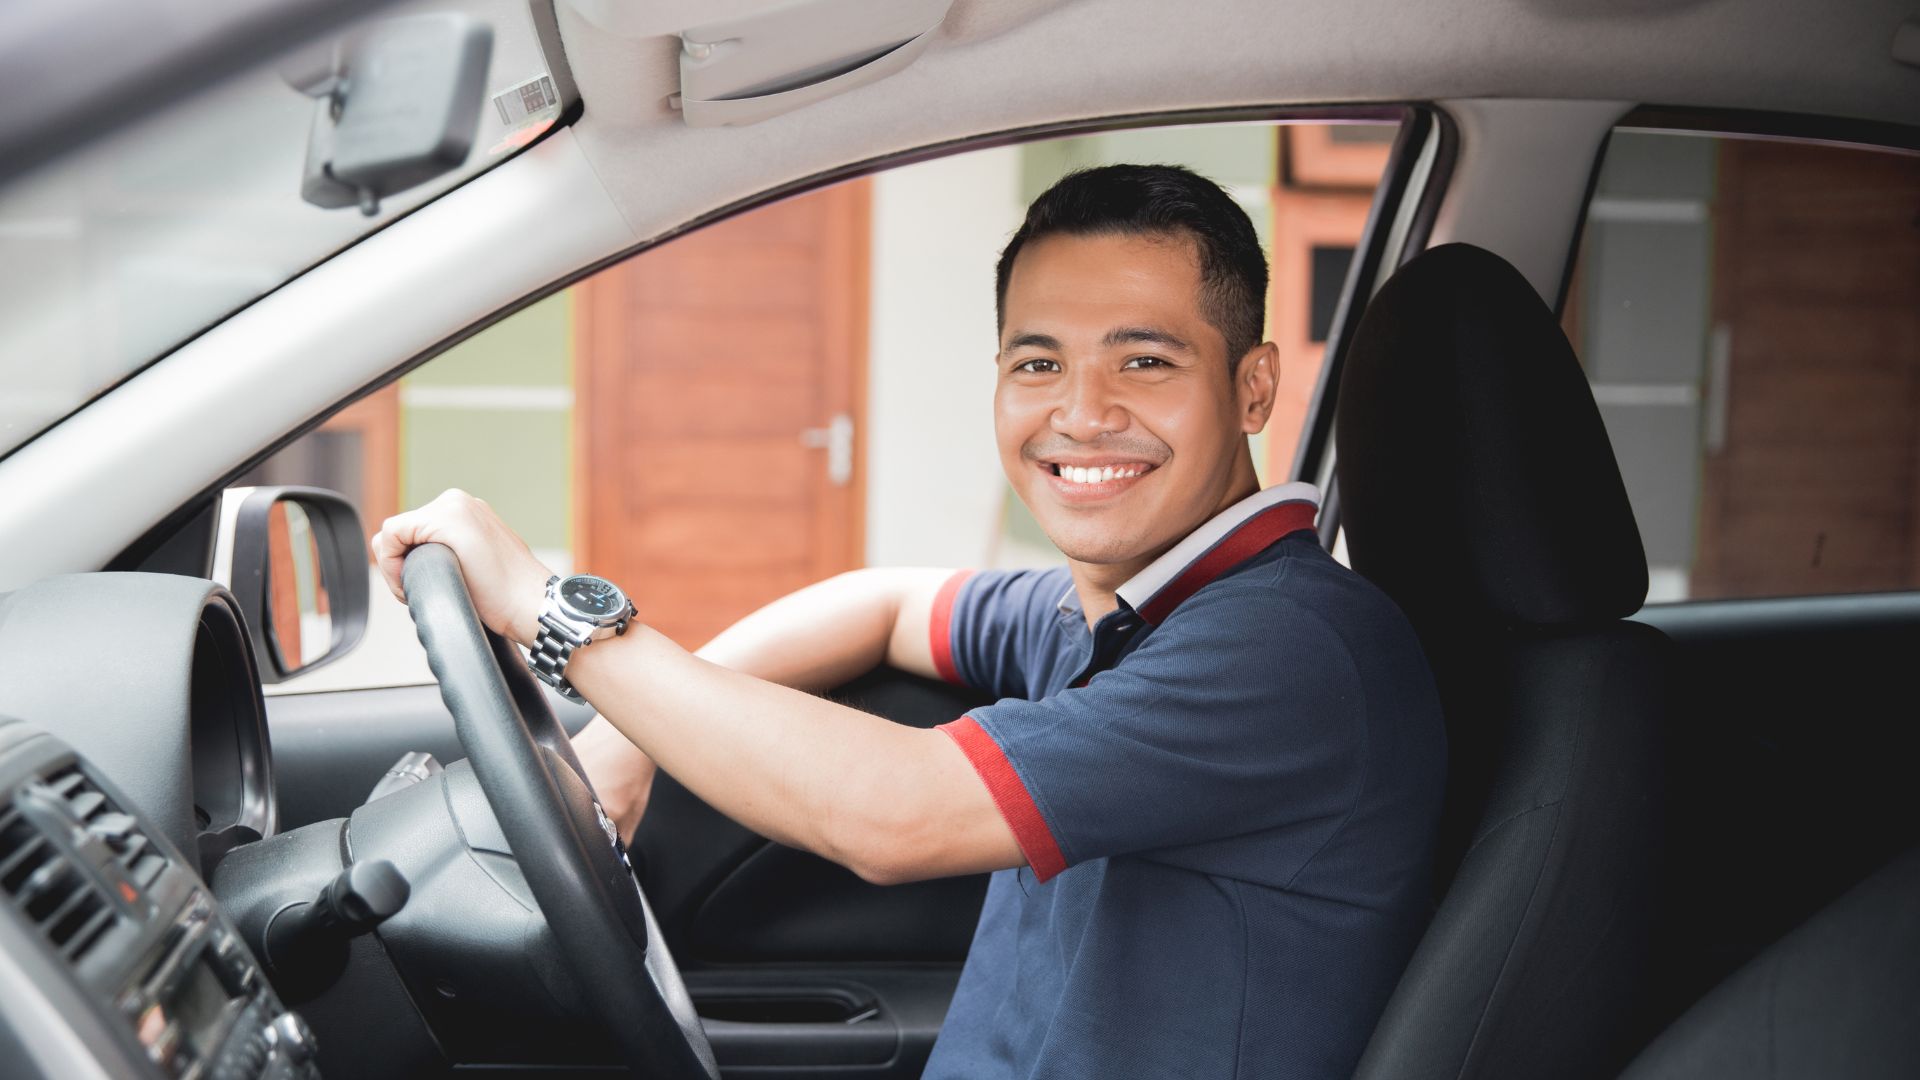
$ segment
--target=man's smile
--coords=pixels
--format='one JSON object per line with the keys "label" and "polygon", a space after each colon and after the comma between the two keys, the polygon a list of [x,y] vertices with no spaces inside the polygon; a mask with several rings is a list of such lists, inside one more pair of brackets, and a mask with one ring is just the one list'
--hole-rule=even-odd
{"label": "man's smile", "polygon": [[1157,467],[1154,463],[1132,458],[1097,457],[1078,459],[1063,458],[1037,461],[1034,465],[1046,476],[1048,485],[1057,496],[1072,502],[1096,501],[1121,494],[1140,482]]}

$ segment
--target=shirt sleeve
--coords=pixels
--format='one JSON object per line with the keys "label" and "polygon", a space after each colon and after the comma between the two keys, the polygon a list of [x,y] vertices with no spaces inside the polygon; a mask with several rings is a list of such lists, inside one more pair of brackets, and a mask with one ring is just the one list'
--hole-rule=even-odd
{"label": "shirt sleeve", "polygon": [[934,664],[944,680],[1001,696],[1027,696],[1033,655],[1043,642],[1050,619],[1057,616],[1057,606],[1068,580],[1064,570],[959,571],[944,584],[934,603],[930,631]]}
{"label": "shirt sleeve", "polygon": [[1039,881],[1079,862],[1118,855],[1195,848],[1215,840],[1275,829],[1279,855],[1303,865],[1356,802],[1364,776],[1365,704],[1355,664],[1343,637],[1327,618],[1267,588],[1205,589],[1182,605],[1118,666],[1040,701],[1001,700],[941,728],[954,738],[987,785]]}

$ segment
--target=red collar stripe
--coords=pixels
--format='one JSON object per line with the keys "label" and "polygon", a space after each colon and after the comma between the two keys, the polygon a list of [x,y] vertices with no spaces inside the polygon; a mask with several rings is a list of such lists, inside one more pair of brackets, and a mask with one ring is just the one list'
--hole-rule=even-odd
{"label": "red collar stripe", "polygon": [[1243,524],[1157,592],[1138,611],[1149,623],[1160,624],[1182,602],[1229,570],[1264,550],[1288,534],[1314,526],[1317,508],[1312,502],[1297,501],[1279,504],[1263,511]]}
{"label": "red collar stripe", "polygon": [[1027,789],[995,740],[970,715],[937,727],[954,740],[987,787],[996,807],[1010,828],[1037,881],[1045,882],[1066,868],[1064,857],[1051,831]]}
{"label": "red collar stripe", "polygon": [[960,588],[974,571],[960,569],[944,582],[934,598],[930,623],[930,648],[934,666],[941,679],[956,685],[964,685],[952,656],[951,620],[953,608]]}

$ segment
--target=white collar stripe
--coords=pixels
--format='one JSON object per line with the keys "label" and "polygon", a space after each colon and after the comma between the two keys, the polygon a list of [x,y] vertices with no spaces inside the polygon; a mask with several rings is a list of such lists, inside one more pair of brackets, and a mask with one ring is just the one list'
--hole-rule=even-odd
{"label": "white collar stripe", "polygon": [[[1219,567],[1206,566],[1207,557],[1251,521],[1271,509],[1289,503],[1305,503],[1317,510],[1320,496],[1315,486],[1300,481],[1273,486],[1235,503],[1195,530],[1118,589],[1118,596],[1150,621],[1158,623],[1168,610],[1214,577],[1256,552],[1248,552]],[[1189,569],[1209,569],[1204,581],[1179,581]],[[1173,594],[1162,597],[1177,581],[1182,587]]]}

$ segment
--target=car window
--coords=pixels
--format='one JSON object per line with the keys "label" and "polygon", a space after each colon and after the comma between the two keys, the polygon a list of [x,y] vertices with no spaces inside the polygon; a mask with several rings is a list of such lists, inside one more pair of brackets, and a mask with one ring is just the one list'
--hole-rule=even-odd
{"label": "car window", "polygon": [[[471,152],[460,168],[388,199],[369,217],[353,206],[323,208],[303,200],[301,190],[316,111],[326,107],[289,82],[312,48],[269,62],[172,105],[72,155],[15,178],[0,190],[0,457],[64,415],[324,258],[505,159],[555,122],[561,108],[526,5],[518,0],[421,0],[389,7],[379,18],[453,9],[490,26],[493,40],[486,94]],[[525,87],[538,89],[537,108],[526,108]]]}
{"label": "car window", "polygon": [[1610,433],[1641,531],[1651,572],[1649,602],[1906,590],[1920,584],[1920,200],[1920,156],[1856,146],[1649,130],[1618,130],[1609,140],[1590,206],[1564,319]]}
{"label": "car window", "polygon": [[[509,317],[335,416],[240,481],[314,484],[348,494],[372,531],[384,516],[457,485],[487,499],[555,571],[592,570],[624,585],[649,623],[692,648],[760,604],[837,572],[868,565],[1028,566],[1060,560],[1004,480],[992,438],[995,260],[1032,198],[1069,170],[1120,161],[1185,164],[1221,183],[1248,212],[1271,256],[1269,334],[1282,348],[1282,399],[1254,454],[1267,483],[1286,479],[1319,373],[1322,347],[1397,127],[1392,122],[1224,125],[1134,130],[989,148],[904,166],[759,207],[645,252]],[[367,640],[352,654],[270,692],[431,682],[404,610],[377,586]]]}

